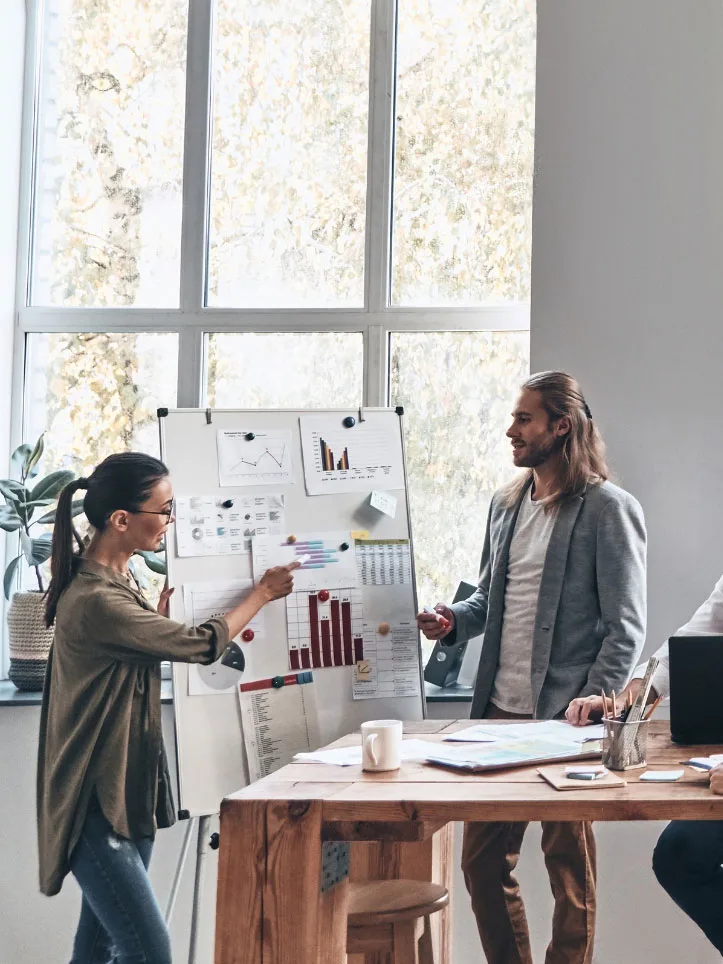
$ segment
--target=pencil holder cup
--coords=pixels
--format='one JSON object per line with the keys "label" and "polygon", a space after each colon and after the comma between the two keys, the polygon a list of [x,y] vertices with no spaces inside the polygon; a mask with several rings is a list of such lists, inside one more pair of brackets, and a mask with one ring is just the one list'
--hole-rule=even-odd
{"label": "pencil holder cup", "polygon": [[602,750],[602,764],[610,769],[621,771],[646,766],[648,725],[648,721],[626,722],[615,720],[606,719]]}

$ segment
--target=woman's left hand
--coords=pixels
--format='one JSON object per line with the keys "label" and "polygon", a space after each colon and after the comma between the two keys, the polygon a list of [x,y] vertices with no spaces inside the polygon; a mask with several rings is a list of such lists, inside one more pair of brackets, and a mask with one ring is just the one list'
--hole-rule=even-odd
{"label": "woman's left hand", "polygon": [[157,606],[157,612],[162,616],[169,618],[169,608],[170,598],[174,592],[174,588],[169,588],[167,580],[161,592]]}

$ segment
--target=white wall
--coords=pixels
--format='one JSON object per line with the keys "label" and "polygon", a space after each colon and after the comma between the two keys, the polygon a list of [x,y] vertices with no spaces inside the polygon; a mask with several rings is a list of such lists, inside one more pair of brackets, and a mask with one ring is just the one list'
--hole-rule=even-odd
{"label": "white wall", "polygon": [[[611,462],[620,480],[643,504],[649,532],[649,652],[686,620],[723,571],[723,454],[719,425],[723,404],[723,269],[723,189],[723,4],[716,0],[539,0],[536,166],[533,224],[531,356],[533,370],[561,368],[578,376],[607,442]],[[601,914],[596,962],[668,961],[713,962],[721,958],[654,883],[648,866],[656,827],[631,824],[600,826]]]}

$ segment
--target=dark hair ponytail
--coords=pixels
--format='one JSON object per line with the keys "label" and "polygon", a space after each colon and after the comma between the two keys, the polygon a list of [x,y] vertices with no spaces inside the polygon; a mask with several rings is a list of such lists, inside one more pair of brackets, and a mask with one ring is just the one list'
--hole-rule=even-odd
{"label": "dark hair ponytail", "polygon": [[126,452],[109,456],[97,466],[90,477],[76,479],[63,489],[58,500],[52,544],[51,567],[51,580],[46,596],[45,622],[48,627],[53,626],[60,597],[74,577],[82,547],[80,543],[77,556],[73,551],[73,537],[77,538],[72,519],[73,496],[80,489],[87,489],[82,508],[91,526],[97,531],[103,531],[111,515],[119,509],[134,512],[139,510],[157,483],[169,474],[164,463],[154,457],[140,453]]}

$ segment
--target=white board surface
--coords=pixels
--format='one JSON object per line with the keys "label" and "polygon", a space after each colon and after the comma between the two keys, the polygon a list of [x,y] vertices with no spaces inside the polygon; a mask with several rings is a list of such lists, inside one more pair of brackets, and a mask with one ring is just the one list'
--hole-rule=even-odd
{"label": "white board surface", "polygon": [[[159,419],[162,457],[169,467],[176,497],[205,495],[227,499],[279,493],[284,497],[285,528],[290,533],[368,530],[370,540],[411,539],[406,489],[401,487],[390,492],[398,501],[394,518],[369,507],[369,497],[373,489],[307,496],[301,451],[300,416],[308,415],[338,416],[339,426],[345,417],[360,414],[351,410],[315,412],[296,410],[212,410],[210,425],[205,410],[171,410]],[[189,695],[188,665],[176,662],[173,667],[174,703],[179,781],[179,808],[194,816],[216,813],[224,796],[246,786],[248,770],[244,753],[240,711],[237,694]],[[352,694],[353,666],[313,669],[322,744],[328,743],[369,719],[390,718],[417,720],[424,716],[421,651],[417,640],[420,685],[418,696],[354,700]],[[217,437],[219,432],[291,432],[293,483],[250,486],[245,478],[241,487],[220,486]],[[174,531],[168,534],[169,581],[176,589],[171,605],[172,618],[184,619],[184,584],[251,579],[252,573],[251,555],[209,555],[178,558]],[[286,600],[277,600],[264,608],[264,642],[254,652],[254,671],[270,677],[289,673]],[[400,611],[412,618],[416,610],[414,579],[399,584],[363,586],[364,621],[375,625]],[[392,409],[364,409],[365,419],[391,427],[402,443],[401,417]]]}

